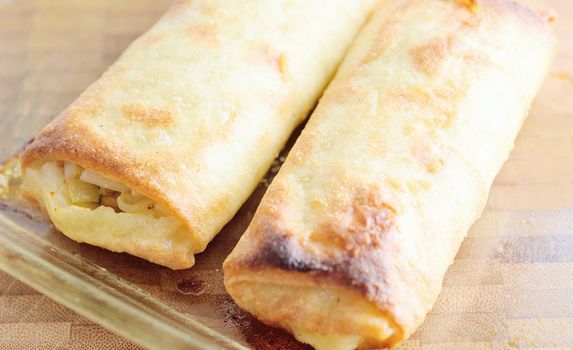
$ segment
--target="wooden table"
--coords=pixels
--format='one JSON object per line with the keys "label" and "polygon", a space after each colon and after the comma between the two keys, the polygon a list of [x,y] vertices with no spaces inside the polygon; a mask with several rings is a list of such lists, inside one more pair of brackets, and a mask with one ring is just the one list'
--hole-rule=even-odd
{"label": "wooden table", "polygon": [[88,320],[74,312],[60,305],[4,273],[0,271],[0,349],[106,349],[131,350],[142,348]]}
{"label": "wooden table", "polygon": [[[476,349],[493,348],[564,349],[573,347],[573,0],[522,0],[538,8],[552,7],[559,17],[555,25],[561,39],[559,53],[517,141],[515,150],[496,180],[484,215],[471,230],[445,280],[443,291],[425,323],[403,348],[412,349]],[[90,83],[95,80],[132,40],[158,18],[168,5],[168,0],[0,0],[0,123],[11,130],[0,142],[0,156],[5,158],[18,151],[45,123],[68,105]],[[135,349],[135,345],[107,331],[50,300],[0,272],[0,349],[56,348]],[[156,292],[170,292],[171,275],[164,273],[157,285],[141,284]],[[225,292],[219,286],[211,291],[218,295]],[[219,272],[210,271],[216,280],[220,279]]]}

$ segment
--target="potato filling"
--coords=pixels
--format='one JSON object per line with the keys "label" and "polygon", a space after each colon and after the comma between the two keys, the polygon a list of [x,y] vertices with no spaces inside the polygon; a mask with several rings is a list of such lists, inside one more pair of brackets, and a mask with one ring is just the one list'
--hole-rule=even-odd
{"label": "potato filling", "polygon": [[126,186],[80,166],[62,161],[53,161],[26,168],[24,173],[22,192],[27,198],[33,199],[45,209],[54,225],[63,233],[77,242],[91,244],[117,252],[126,252],[174,269],[188,268],[193,265],[195,252],[193,235],[182,221],[175,215],[151,199]]}
{"label": "potato filling", "polygon": [[117,213],[123,212],[130,213],[142,213],[149,214],[155,217],[166,216],[165,210],[159,204],[155,203],[150,199],[133,190],[123,185],[77,165],[67,162],[57,162],[56,166],[63,170],[64,176],[64,195],[69,202],[73,205],[93,209],[99,206],[111,207]]}

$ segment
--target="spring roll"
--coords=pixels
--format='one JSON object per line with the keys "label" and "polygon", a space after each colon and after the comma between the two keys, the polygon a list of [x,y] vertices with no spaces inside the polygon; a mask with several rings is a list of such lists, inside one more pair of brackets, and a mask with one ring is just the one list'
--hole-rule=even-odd
{"label": "spring roll", "polygon": [[111,67],[73,103],[46,127],[22,155],[25,195],[44,207],[57,228],[72,239],[120,252],[126,252],[173,269],[189,268],[194,262],[194,254],[203,251],[208,243],[232,217],[257,185],[297,124],[303,120],[330,79],[352,41],[376,4],[376,0],[265,0],[226,1],[222,0],[184,0],[175,2],[167,13],[146,33],[135,41]]}
{"label": "spring roll", "polygon": [[248,229],[224,264],[225,287],[237,303],[265,323],[289,330],[299,340],[320,349],[375,349],[399,344],[416,330],[437,298],[443,278],[470,226],[483,210],[493,180],[513,146],[516,136],[547,70],[553,52],[554,36],[548,23],[535,12],[507,0],[480,0],[471,2],[448,0],[386,0],[375,12],[357,39],[278,174],[267,191]]}

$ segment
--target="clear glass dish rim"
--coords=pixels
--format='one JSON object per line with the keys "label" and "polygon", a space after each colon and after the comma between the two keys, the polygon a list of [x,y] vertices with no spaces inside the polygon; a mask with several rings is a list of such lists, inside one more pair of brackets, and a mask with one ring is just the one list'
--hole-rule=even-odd
{"label": "clear glass dish rim", "polygon": [[0,207],[0,269],[52,299],[111,331],[149,349],[203,349],[207,348],[230,349],[247,349],[246,347],[207,326],[192,317],[184,317],[178,311],[156,301],[147,293],[118,277],[114,278],[104,268],[55,247],[48,241],[34,235],[5,216]]}

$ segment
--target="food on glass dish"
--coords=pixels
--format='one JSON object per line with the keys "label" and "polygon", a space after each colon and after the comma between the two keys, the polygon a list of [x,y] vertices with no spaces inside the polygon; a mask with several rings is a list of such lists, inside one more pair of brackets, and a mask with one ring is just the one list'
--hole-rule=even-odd
{"label": "food on glass dish", "polygon": [[279,172],[268,189],[248,229],[224,264],[225,287],[237,303],[265,323],[289,330],[301,341],[320,349],[364,349],[398,345],[416,330],[437,298],[443,278],[469,228],[484,208],[492,182],[509,153],[534,97],[548,69],[554,47],[554,37],[549,24],[538,14],[511,1],[501,0],[455,1],[390,0],[382,2],[358,37]]}
{"label": "food on glass dish", "polygon": [[352,41],[376,4],[376,0],[277,0],[257,1],[194,0],[175,2],[166,15],[146,33],[134,42],[112,66],[72,104],[47,126],[22,155],[25,195],[45,208],[56,227],[72,239],[120,252],[126,252],[174,269],[188,268],[194,264],[194,254],[203,251],[208,243],[233,216],[261,179],[293,130],[305,117],[330,79]]}

